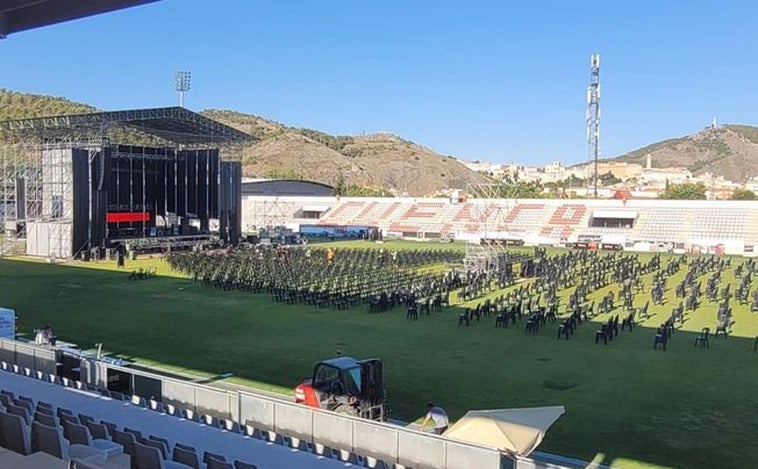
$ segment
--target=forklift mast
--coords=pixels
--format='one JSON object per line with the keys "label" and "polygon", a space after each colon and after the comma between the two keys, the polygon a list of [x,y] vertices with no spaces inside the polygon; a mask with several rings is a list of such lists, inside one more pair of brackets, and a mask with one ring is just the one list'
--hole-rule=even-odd
{"label": "forklift mast", "polygon": [[383,365],[381,359],[367,359],[359,362],[361,366],[361,394],[360,398],[362,410],[364,417],[374,420],[386,420],[385,393],[383,379]]}

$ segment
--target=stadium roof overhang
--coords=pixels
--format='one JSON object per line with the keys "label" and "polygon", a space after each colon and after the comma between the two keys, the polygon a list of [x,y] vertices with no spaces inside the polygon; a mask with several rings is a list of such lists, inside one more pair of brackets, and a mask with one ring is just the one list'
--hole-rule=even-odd
{"label": "stadium roof overhang", "polygon": [[126,130],[132,129],[176,144],[206,144],[210,143],[221,144],[242,143],[254,139],[250,135],[181,107],[162,108],[101,112],[0,121],[0,132],[10,136],[31,137],[42,140],[66,139],[72,136],[81,137],[98,137],[110,130],[120,128]]}
{"label": "stadium roof overhang", "polygon": [[321,213],[325,212],[329,210],[330,206],[326,205],[316,205],[310,204],[312,205],[303,205],[302,207],[302,211],[307,212],[317,212]]}
{"label": "stadium roof overhang", "polygon": [[637,210],[608,210],[602,209],[600,210],[595,210],[591,213],[593,218],[618,219],[636,219],[638,215]]}
{"label": "stadium roof overhang", "polygon": [[0,4],[0,40],[10,34],[72,20],[154,2],[160,0],[2,0]]}

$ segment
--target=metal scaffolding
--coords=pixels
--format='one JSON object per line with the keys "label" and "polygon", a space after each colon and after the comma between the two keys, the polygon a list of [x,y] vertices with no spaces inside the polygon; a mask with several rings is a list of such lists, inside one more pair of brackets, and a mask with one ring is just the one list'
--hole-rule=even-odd
{"label": "metal scaffolding", "polygon": [[43,142],[33,137],[23,141],[0,146],[0,227],[2,227],[3,241],[0,245],[0,256],[24,253],[27,242],[44,245],[50,259],[65,259],[76,255],[71,250],[73,214],[73,171],[71,153],[72,148],[86,149],[92,157],[109,143],[103,139],[89,139],[81,141],[67,141]]}
{"label": "metal scaffolding", "polygon": [[507,231],[506,219],[514,199],[519,195],[515,185],[508,185],[501,183],[469,183],[467,187],[467,193],[473,200],[470,212],[473,219],[477,221],[479,232],[479,241],[467,243],[464,264],[467,270],[492,271],[501,270],[507,262],[508,254],[505,235]]}
{"label": "metal scaffolding", "polygon": [[262,196],[249,196],[243,199],[243,232],[250,234],[255,234],[261,229],[266,229],[270,230],[282,227],[292,221],[293,217],[299,208],[299,205],[291,201],[283,200],[278,197]]}

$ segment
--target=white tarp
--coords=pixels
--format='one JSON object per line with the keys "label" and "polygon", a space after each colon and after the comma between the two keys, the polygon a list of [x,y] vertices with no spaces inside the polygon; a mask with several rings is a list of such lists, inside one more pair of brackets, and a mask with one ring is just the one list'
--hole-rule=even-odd
{"label": "white tarp", "polygon": [[49,257],[61,259],[72,258],[72,223],[68,222],[28,222],[26,226],[27,233],[26,242],[26,254],[33,256]]}
{"label": "white tarp", "polygon": [[16,318],[15,311],[11,309],[5,308],[0,307],[0,338],[15,339],[15,330]]}
{"label": "white tarp", "polygon": [[445,437],[497,448],[502,451],[528,456],[541,443],[547,430],[565,411],[564,406],[543,407],[512,409],[486,410],[473,410],[468,412],[448,430],[444,433]]}

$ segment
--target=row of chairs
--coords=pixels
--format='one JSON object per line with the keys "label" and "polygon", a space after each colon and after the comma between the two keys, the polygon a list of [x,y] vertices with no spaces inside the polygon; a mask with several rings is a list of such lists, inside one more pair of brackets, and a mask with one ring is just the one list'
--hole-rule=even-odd
{"label": "row of chairs", "polygon": [[[252,421],[246,421],[243,426],[230,419],[220,418],[207,414],[201,414],[189,409],[184,409],[171,404],[165,404],[153,399],[146,400],[134,394],[129,400],[133,405],[207,426],[231,433],[238,433],[254,439],[261,440],[274,444],[285,446],[300,451],[306,451],[323,458],[336,459],[352,464],[365,465],[369,467],[383,469],[391,466],[381,461],[371,460],[347,451],[309,442],[293,437],[262,429]],[[238,467],[234,469],[242,469]]]}
{"label": "row of chairs", "polygon": [[[122,393],[96,387],[92,385],[86,385],[80,381],[67,378],[59,378],[54,375],[2,361],[0,366],[3,370],[42,380],[48,382],[84,391],[96,393],[120,401],[129,401],[134,404],[171,415],[218,428],[239,432],[239,427],[235,422],[206,415],[201,415],[193,411],[181,409],[171,405],[162,406],[163,404],[154,400],[146,401],[138,395],[128,396]],[[27,415],[20,416],[28,426],[31,422],[32,409],[27,409]],[[60,414],[58,417],[72,424],[78,425],[79,421]],[[44,415],[36,418],[44,424],[50,425],[54,422]],[[93,428],[88,425],[88,430],[101,437],[102,433],[97,428]],[[81,419],[83,423],[90,420],[81,414],[76,419]],[[108,424],[109,427],[114,428],[115,424]],[[112,430],[105,434],[112,435]],[[225,468],[222,463],[219,468]],[[245,463],[241,463],[243,468]]]}
{"label": "row of chairs", "polygon": [[[187,409],[168,403],[164,403],[154,399],[146,399],[137,395],[130,395],[85,384],[79,381],[40,372],[2,361],[0,367],[4,370],[15,373],[68,387],[101,395],[119,401],[129,402],[133,405],[167,415],[218,429],[225,432],[242,434],[249,437],[275,444],[287,446],[296,449],[310,452],[320,457],[335,459],[354,464],[369,464],[369,467],[379,468],[392,467],[389,464],[360,456],[344,450],[333,448],[323,445],[307,442],[271,431],[262,430],[255,423],[248,421],[242,426],[233,420],[200,413],[188,408]],[[222,464],[218,468],[225,468]]]}
{"label": "row of chairs", "polygon": [[[126,427],[120,429],[115,423],[103,420],[98,423],[94,418],[82,413],[76,415],[71,411],[62,407],[54,408],[51,404],[39,401],[35,403],[31,398],[24,396],[14,396],[10,391],[0,391],[0,405],[10,412],[0,412],[1,427],[0,442],[4,447],[21,454],[41,451],[63,460],[75,460],[80,464],[100,465],[112,458],[124,453],[130,457],[130,468],[135,469],[258,469],[255,465],[241,461],[227,462],[225,456],[206,451],[202,452],[202,466],[199,453],[195,448],[178,442],[172,447],[168,440],[154,435],[143,436],[140,431]],[[31,421],[29,414],[35,415]]]}
{"label": "row of chairs", "polygon": [[[140,396],[134,395],[129,399],[133,405],[221,430],[230,433],[238,433],[254,439],[261,440],[274,444],[290,447],[294,450],[307,451],[320,457],[338,459],[347,463],[356,464],[368,464],[367,458],[342,450],[323,445],[310,443],[297,438],[262,429],[254,422],[246,421],[244,425],[240,425],[235,421],[229,419],[221,418],[208,414],[201,414],[189,409],[184,409],[171,404],[167,404],[151,399],[146,400]],[[381,461],[376,461],[376,465],[372,463],[370,467],[384,468],[389,466]]]}
{"label": "row of chairs", "polygon": [[120,401],[129,401],[135,405],[191,421],[239,433],[239,426],[233,421],[226,419],[220,419],[210,415],[197,413],[190,409],[183,409],[170,404],[164,404],[153,399],[147,400],[137,395],[127,395],[123,393],[102,388],[65,377],[61,378],[55,375],[1,361],[0,366],[2,370],[10,372],[75,389],[99,394],[105,397]]}
{"label": "row of chairs", "polygon": [[35,404],[33,400],[24,396],[17,396],[4,389],[0,395],[0,446],[24,456],[37,452],[44,452],[63,461],[76,461],[80,467],[95,467],[105,463],[109,460],[123,454],[122,446],[114,442],[92,438],[86,428],[73,422],[74,416],[70,412],[63,414],[68,420],[63,420],[61,425],[51,404],[41,402]]}

